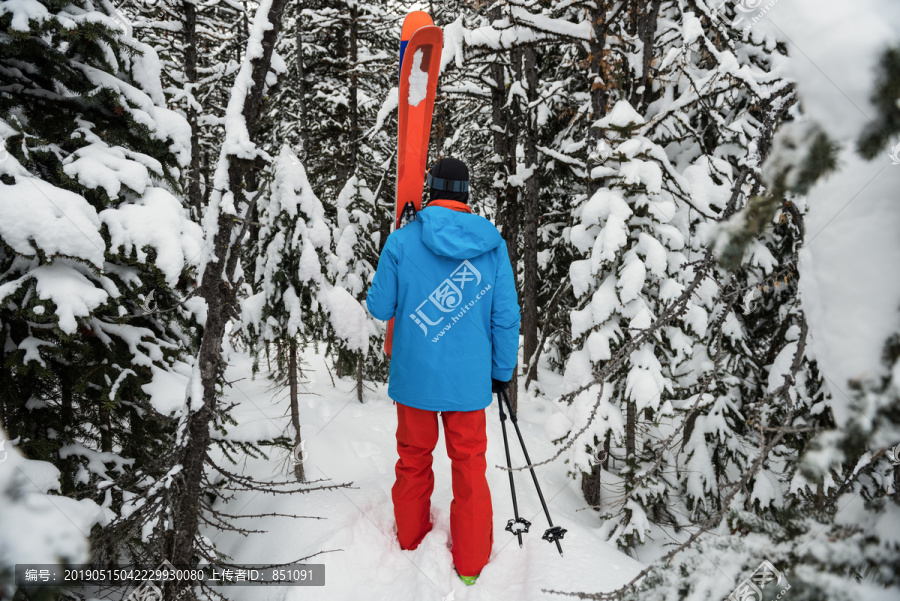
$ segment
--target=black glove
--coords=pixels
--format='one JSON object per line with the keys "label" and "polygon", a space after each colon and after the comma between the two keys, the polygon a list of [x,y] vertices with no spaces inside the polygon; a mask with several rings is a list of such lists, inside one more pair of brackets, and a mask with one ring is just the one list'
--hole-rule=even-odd
{"label": "black glove", "polygon": [[505,393],[508,389],[509,381],[500,381],[492,378],[492,393],[496,394],[501,392],[501,391]]}

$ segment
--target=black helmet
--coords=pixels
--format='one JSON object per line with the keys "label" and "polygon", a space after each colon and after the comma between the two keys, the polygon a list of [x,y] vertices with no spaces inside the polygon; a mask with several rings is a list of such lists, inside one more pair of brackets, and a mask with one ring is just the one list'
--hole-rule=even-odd
{"label": "black helmet", "polygon": [[446,157],[438,160],[427,173],[427,181],[429,188],[429,202],[436,199],[445,199],[468,203],[469,195],[469,172],[467,166],[460,160],[450,157]]}

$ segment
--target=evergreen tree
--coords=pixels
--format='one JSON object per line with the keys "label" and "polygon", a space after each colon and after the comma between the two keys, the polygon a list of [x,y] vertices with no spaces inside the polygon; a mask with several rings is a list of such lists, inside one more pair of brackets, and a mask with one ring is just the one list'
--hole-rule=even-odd
{"label": "evergreen tree", "polygon": [[[345,290],[358,302],[362,302],[377,265],[378,255],[393,218],[393,179],[390,172],[396,145],[396,68],[396,33],[390,26],[395,7],[386,3],[365,4],[327,1],[297,6],[286,18],[286,35],[279,41],[279,52],[285,57],[284,82],[271,94],[278,109],[267,116],[271,125],[264,135],[273,147],[288,143],[308,174],[311,187],[322,201],[332,238],[326,270],[329,283]],[[357,378],[358,398],[362,401],[363,379],[385,379],[388,365],[381,349],[385,329],[371,319],[362,329],[369,339],[362,355],[358,343],[335,335],[336,329],[325,328],[327,348],[332,349],[338,373]]]}
{"label": "evergreen tree", "polygon": [[[602,134],[587,136],[597,144],[586,160],[593,163],[590,188],[599,185],[592,198],[577,207],[570,241],[587,258],[571,263],[572,286],[579,304],[572,314],[573,338],[582,348],[571,355],[566,370],[574,404],[571,413],[579,429],[586,411],[598,419],[582,435],[585,446],[573,446],[573,467],[584,474],[583,489],[590,503],[603,510],[612,537],[631,547],[654,530],[650,524],[677,528],[719,517],[721,493],[734,469],[745,469],[756,457],[747,452],[756,436],[747,426],[766,394],[766,374],[776,360],[796,348],[796,332],[789,325],[803,322],[800,312],[780,312],[769,297],[765,314],[771,329],[766,337],[748,337],[737,314],[737,291],[748,290],[747,280],[774,280],[778,260],[763,242],[755,245],[755,274],[730,275],[713,264],[705,239],[714,223],[731,214],[760,183],[759,167],[785,105],[786,83],[768,74],[774,64],[762,43],[737,40],[730,30],[684,8],[651,5],[646,12],[618,12],[619,21],[604,20],[603,36],[625,31],[644,41],[642,48],[619,42],[607,48],[591,48],[609,57],[600,80],[606,102],[621,96],[612,111],[594,124]],[[798,246],[795,230],[774,232],[769,242],[776,254],[789,260]],[[658,17],[680,25],[663,37],[654,33]],[[764,489],[767,476],[762,474],[752,482]],[[759,506],[773,501],[760,491]],[[796,305],[796,299],[782,296],[777,301]],[[747,57],[743,68],[735,56]],[[815,375],[808,384],[815,394]],[[794,336],[792,348],[784,336]]]}
{"label": "evergreen tree", "polygon": [[[6,149],[0,165],[0,351],[0,409],[5,427],[28,458],[48,460],[61,470],[62,495],[96,500],[115,516],[122,516],[126,500],[144,491],[145,477],[163,477],[174,438],[173,405],[166,383],[190,370],[190,353],[197,348],[199,332],[192,295],[203,235],[180,200],[179,178],[190,158],[190,131],[185,120],[165,107],[156,52],[121,30],[121,18],[108,3],[79,0],[64,3],[31,1],[0,4],[0,67],[7,78],[0,99],[0,130]],[[113,528],[99,532],[98,556],[117,557],[126,550],[116,547],[136,535]]]}
{"label": "evergreen tree", "polygon": [[[334,245],[328,268],[329,279],[335,286],[344,290],[360,303],[364,300],[375,273],[373,260],[377,255],[378,233],[372,230],[375,219],[372,214],[376,199],[364,180],[359,180],[355,174],[349,180],[337,198],[337,213],[333,236]],[[344,339],[336,339],[338,375],[353,375],[357,380],[357,398],[362,403],[364,377],[370,370],[364,368],[368,362],[372,369],[378,367],[381,350],[374,345],[383,342],[383,326],[377,325],[374,319],[367,317],[364,334],[375,343],[367,346],[364,352],[358,348],[354,351],[350,350],[351,346],[358,347],[357,342]]]}
{"label": "evergreen tree", "polygon": [[[566,381],[572,390],[589,386],[598,370],[665,311],[690,283],[694,273],[683,266],[694,260],[689,243],[691,228],[690,206],[678,199],[678,192],[689,187],[688,181],[674,170],[663,149],[638,132],[645,120],[623,99],[596,125],[606,130],[613,156],[600,168],[593,169],[593,176],[606,175],[605,185],[575,211],[577,223],[570,234],[573,246],[586,257],[572,262],[571,277],[578,308],[572,315],[572,334],[578,346],[566,365]],[[630,488],[646,470],[668,473],[669,454],[657,458],[655,441],[664,438],[663,424],[674,417],[673,397],[678,399],[701,337],[706,334],[708,315],[702,304],[690,301],[679,319],[617,362],[603,384],[600,413],[605,419],[596,426],[589,452],[611,437],[610,456],[614,458],[625,496],[624,519],[612,536],[630,546],[644,539],[648,519],[669,525],[676,522],[667,492],[673,483],[653,474],[643,480],[640,492]],[[597,391],[580,396],[575,404],[592,403]],[[575,458],[587,473],[591,469],[583,456]],[[701,300],[710,292],[700,291]]]}
{"label": "evergreen tree", "polygon": [[160,59],[158,72],[169,107],[185,117],[191,129],[190,165],[181,171],[180,184],[186,196],[193,220],[198,222],[212,192],[210,176],[221,143],[219,116],[224,113],[230,87],[233,83],[248,37],[249,17],[246,5],[242,8],[237,3],[200,3],[195,0],[186,0],[176,3],[158,2],[154,0],[137,0],[121,4],[116,13],[117,20],[123,30],[131,31],[136,38],[154,48]]}
{"label": "evergreen tree", "polygon": [[[281,364],[275,377],[289,385],[291,393],[292,417],[296,431],[294,445],[301,445],[299,417],[296,412],[298,367],[296,358],[298,342],[312,340],[324,330],[323,316],[319,309],[318,293],[324,283],[323,264],[328,254],[330,239],[322,205],[311,189],[302,165],[287,147],[283,147],[273,164],[274,176],[271,195],[262,194],[257,204],[260,226],[255,273],[257,278],[252,288],[260,290],[243,301],[241,321],[244,335],[249,342],[249,350],[255,354],[254,373],[258,368],[259,356],[273,344],[288,351],[288,364]],[[297,478],[303,481],[302,464],[296,463]]]}
{"label": "evergreen tree", "polygon": [[[93,501],[74,499],[52,493],[60,489],[60,471],[48,462],[24,458],[0,426],[0,461],[3,465],[0,475],[0,498],[5,509],[0,515],[0,546],[4,551],[0,563],[0,595],[7,599],[13,599],[16,592],[15,568],[17,563],[70,565],[88,562],[90,553],[87,538],[83,533],[104,521],[103,509]],[[36,599],[51,599],[60,597],[64,592],[59,585],[29,588],[29,595]],[[76,516],[74,521],[68,516]]]}

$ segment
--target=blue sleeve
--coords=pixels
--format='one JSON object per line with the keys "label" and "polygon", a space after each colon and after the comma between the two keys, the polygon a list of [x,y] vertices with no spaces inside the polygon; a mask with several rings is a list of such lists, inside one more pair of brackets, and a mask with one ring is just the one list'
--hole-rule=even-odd
{"label": "blue sleeve", "polygon": [[499,255],[491,312],[492,362],[492,378],[501,381],[511,381],[517,361],[519,340],[520,310],[518,302],[514,276],[510,262],[507,247],[504,241],[498,249]]}
{"label": "blue sleeve", "polygon": [[398,296],[398,263],[395,246],[391,237],[389,236],[382,251],[372,283],[367,292],[366,305],[371,315],[377,319],[386,321],[395,316]]}

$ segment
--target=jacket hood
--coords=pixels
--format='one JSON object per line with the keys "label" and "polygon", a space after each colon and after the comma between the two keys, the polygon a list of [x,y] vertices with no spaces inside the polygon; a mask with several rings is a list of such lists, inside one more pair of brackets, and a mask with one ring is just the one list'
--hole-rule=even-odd
{"label": "jacket hood", "polygon": [[442,207],[432,206],[420,211],[417,216],[423,227],[422,240],[426,247],[437,255],[461,260],[476,257],[497,247],[502,243],[503,239],[496,227],[488,220],[478,215],[456,211]]}

